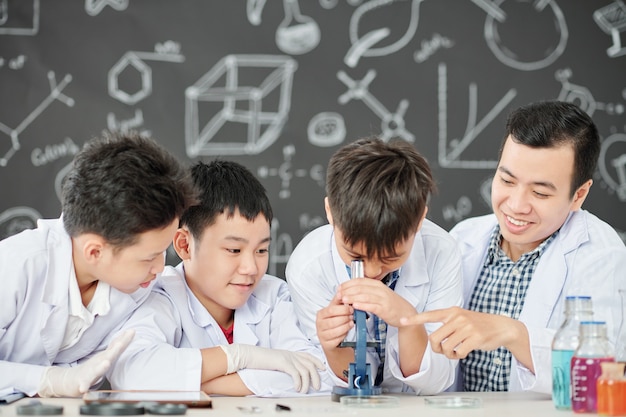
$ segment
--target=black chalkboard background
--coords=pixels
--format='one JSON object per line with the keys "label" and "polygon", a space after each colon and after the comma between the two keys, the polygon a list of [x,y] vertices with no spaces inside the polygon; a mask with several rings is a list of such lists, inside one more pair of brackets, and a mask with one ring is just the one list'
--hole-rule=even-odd
{"label": "black chalkboard background", "polygon": [[461,219],[489,212],[489,187],[507,112],[531,101],[559,98],[577,103],[593,116],[603,137],[603,150],[594,185],[585,207],[613,225],[623,237],[626,231],[626,51],[619,42],[626,28],[626,6],[618,0],[229,0],[0,0],[0,239],[33,225],[37,217],[57,217],[60,213],[58,187],[74,155],[86,140],[107,128],[132,129],[149,133],[185,163],[222,157],[239,161],[251,169],[267,188],[276,212],[270,273],[282,276],[288,254],[306,232],[326,222],[323,207],[325,169],[329,156],[341,145],[365,135],[399,136],[412,142],[431,162],[440,190],[431,203],[429,217],[448,230]]}

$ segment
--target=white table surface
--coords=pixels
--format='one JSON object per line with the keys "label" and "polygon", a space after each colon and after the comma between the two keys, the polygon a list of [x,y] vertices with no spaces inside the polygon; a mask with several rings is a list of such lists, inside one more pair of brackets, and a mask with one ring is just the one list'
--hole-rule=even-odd
{"label": "white table surface", "polygon": [[[347,407],[331,400],[330,396],[315,396],[288,398],[228,397],[212,397],[212,408],[188,408],[186,416],[216,416],[223,417],[234,416],[243,417],[248,416],[255,417],[274,416],[278,415],[282,417],[311,416],[383,416],[400,417],[404,416],[419,417],[435,416],[440,417],[535,417],[543,416],[564,417],[576,415],[571,411],[556,410],[550,396],[531,393],[444,393],[437,397],[448,397],[455,396],[480,398],[482,402],[480,408],[454,409],[435,408],[425,403],[425,396],[397,395],[399,404],[391,408],[361,408]],[[45,404],[63,405],[64,409],[63,416],[80,416],[79,409],[84,402],[80,399],[71,399],[52,398],[38,400]],[[11,404],[0,406],[0,417],[8,417],[17,416],[16,407],[30,403],[33,399],[25,398]],[[257,406],[260,412],[248,414],[237,407],[249,407]],[[276,411],[276,403],[290,407],[292,411]]]}

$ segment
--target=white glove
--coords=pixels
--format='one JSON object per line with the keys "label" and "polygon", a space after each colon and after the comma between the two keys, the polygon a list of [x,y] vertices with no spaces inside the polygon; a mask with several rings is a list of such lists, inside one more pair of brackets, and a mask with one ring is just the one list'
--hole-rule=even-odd
{"label": "white glove", "polygon": [[72,367],[68,367],[50,366],[45,370],[39,386],[38,393],[40,397],[79,397],[90,389],[90,387],[99,381],[126,348],[134,336],[134,330],[127,330],[115,338],[104,351],[98,353],[88,360],[78,366]]}
{"label": "white glove", "polygon": [[293,379],[295,388],[301,393],[307,393],[311,382],[315,390],[320,390],[320,377],[317,370],[324,370],[325,366],[321,361],[309,353],[301,352],[291,352],[286,350],[272,349],[243,344],[220,345],[227,357],[228,366],[227,374],[233,373],[241,369],[247,368],[280,371],[284,372],[290,375]]}

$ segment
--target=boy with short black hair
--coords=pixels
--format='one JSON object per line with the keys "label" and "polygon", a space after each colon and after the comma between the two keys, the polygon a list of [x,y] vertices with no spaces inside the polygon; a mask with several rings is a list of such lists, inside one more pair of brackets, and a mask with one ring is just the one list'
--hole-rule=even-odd
{"label": "boy with short black hair", "polygon": [[100,380],[104,374],[133,337],[133,332],[126,332],[109,343],[111,337],[126,319],[149,295],[151,282],[164,268],[164,254],[177,228],[180,215],[191,204],[195,203],[196,194],[187,172],[174,157],[152,140],[138,135],[105,134],[88,142],[74,158],[73,168],[63,183],[61,219],[39,220],[37,229],[25,231],[0,241],[0,277],[3,289],[0,295],[0,355],[1,393],[22,392],[29,396],[79,396]]}
{"label": "boy with short black hair", "polygon": [[[364,310],[370,314],[367,324],[368,341],[380,341],[380,348],[368,348],[367,358],[376,384],[389,391],[434,394],[442,391],[452,384],[457,363],[433,352],[428,344],[428,334],[438,326],[419,326],[398,328],[400,318],[407,314],[462,304],[460,257],[454,241],[443,229],[426,219],[428,200],[435,186],[427,161],[408,143],[401,141],[385,142],[378,138],[365,138],[343,146],[331,157],[327,172],[325,207],[329,225],[322,226],[306,235],[296,247],[287,264],[286,276],[298,318],[307,336],[320,344],[339,384],[345,384],[347,368],[354,359],[354,348],[338,346],[341,341],[355,341],[353,317],[354,309]],[[365,279],[350,279],[349,264],[356,259],[363,260]]]}
{"label": "boy with short black hair", "polygon": [[157,282],[152,296],[130,319],[126,326],[137,330],[136,338],[119,360],[110,377],[112,386],[118,389],[203,390],[209,394],[232,395],[289,396],[301,393],[329,393],[331,381],[322,362],[323,355],[304,335],[298,327],[286,283],[278,278],[266,274],[269,260],[270,228],[273,214],[269,200],[262,185],[247,168],[235,162],[215,160],[209,164],[198,162],[192,168],[193,181],[201,191],[201,203],[187,210],[181,219],[181,225],[174,238],[173,245],[182,261],[177,267],[167,267]]}

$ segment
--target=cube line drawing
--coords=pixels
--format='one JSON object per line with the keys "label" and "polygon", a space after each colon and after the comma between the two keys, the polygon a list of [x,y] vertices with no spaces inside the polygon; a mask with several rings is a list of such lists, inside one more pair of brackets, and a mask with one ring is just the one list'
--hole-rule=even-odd
{"label": "cube line drawing", "polygon": [[[287,120],[290,108],[293,75],[297,67],[297,62],[289,56],[273,55],[227,55],[193,85],[185,90],[185,135],[186,153],[190,157],[213,155],[257,155],[273,144],[280,135]],[[221,108],[204,125],[200,123],[200,105],[204,102],[222,103]],[[217,139],[219,132],[230,123],[247,125],[247,133],[244,138],[226,133]],[[274,92],[278,92],[278,102],[274,109],[267,109],[262,100]],[[265,78],[255,83],[245,79],[244,70]]]}

